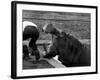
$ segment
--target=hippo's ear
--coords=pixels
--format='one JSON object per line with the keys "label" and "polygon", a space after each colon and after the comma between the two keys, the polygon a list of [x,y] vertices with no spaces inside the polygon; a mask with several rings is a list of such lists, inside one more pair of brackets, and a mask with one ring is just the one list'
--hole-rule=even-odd
{"label": "hippo's ear", "polygon": [[45,23],[45,24],[42,29],[43,32],[45,32],[48,25],[48,23]]}

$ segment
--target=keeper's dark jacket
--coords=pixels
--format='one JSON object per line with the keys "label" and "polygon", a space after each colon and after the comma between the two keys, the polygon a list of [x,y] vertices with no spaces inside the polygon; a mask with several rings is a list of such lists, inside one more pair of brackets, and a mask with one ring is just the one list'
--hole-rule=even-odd
{"label": "keeper's dark jacket", "polygon": [[58,56],[58,60],[62,62],[62,64],[63,64],[68,67],[79,66],[90,66],[90,53],[88,49],[79,41],[77,41],[79,40],[70,35],[65,33],[66,32],[62,32],[61,35],[62,36],[55,37],[53,38],[52,43],[49,47],[48,52],[44,57],[47,58],[51,58],[56,56],[57,54]]}
{"label": "keeper's dark jacket", "polygon": [[[31,39],[29,43],[29,47],[30,47],[32,51],[31,50],[31,55],[35,55],[36,56],[36,60],[39,60],[40,56],[36,43],[36,42],[39,37],[39,31],[37,27],[38,26],[34,26],[36,25],[30,22],[26,21],[24,23],[29,23],[25,26],[24,27],[23,36],[23,40],[27,40],[27,39],[31,38]],[[29,55],[29,53],[26,47],[24,46],[23,45],[23,49],[24,53],[23,51],[24,55],[24,56],[28,57]],[[25,47],[26,50],[24,50]],[[23,25],[24,25],[25,24],[23,24]]]}

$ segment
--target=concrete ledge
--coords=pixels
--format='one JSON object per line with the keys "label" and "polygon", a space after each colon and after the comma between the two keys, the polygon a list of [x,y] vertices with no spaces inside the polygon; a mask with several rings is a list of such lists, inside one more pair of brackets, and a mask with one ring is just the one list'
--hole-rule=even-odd
{"label": "concrete ledge", "polygon": [[60,63],[60,62],[55,59],[54,58],[50,59],[41,58],[41,60],[45,60],[49,62],[47,63],[49,63],[56,68],[67,68],[65,66]]}
{"label": "concrete ledge", "polygon": [[47,59],[48,62],[56,68],[66,68],[66,67],[56,60],[54,59]]}

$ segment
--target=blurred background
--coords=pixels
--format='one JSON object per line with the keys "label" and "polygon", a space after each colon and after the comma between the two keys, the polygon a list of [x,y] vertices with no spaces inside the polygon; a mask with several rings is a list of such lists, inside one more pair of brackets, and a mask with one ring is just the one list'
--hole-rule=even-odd
{"label": "blurred background", "polygon": [[91,19],[91,14],[87,13],[80,13],[64,12],[53,12],[49,11],[51,12],[47,11],[37,11],[27,10],[23,10],[23,21],[30,21],[36,24],[38,27],[41,33],[39,39],[41,40],[45,40],[45,39],[49,40],[52,38],[41,31],[42,29],[42,28],[46,22],[50,22],[53,23],[53,24],[55,27],[60,29],[66,32],[67,33],[71,34],[72,35],[78,39],[86,39],[90,40],[91,37],[90,36],[91,32],[90,34],[91,30],[90,32],[91,29],[90,28],[91,25],[89,24],[91,24],[90,19],[91,21],[90,17]]}

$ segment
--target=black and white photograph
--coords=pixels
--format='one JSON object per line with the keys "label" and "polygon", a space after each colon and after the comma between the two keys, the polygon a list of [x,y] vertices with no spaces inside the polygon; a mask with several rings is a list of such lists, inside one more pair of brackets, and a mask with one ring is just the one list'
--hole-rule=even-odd
{"label": "black and white photograph", "polygon": [[[47,68],[66,67],[74,67],[87,66],[91,66],[91,60],[90,58],[91,54],[90,50],[91,44],[91,40],[90,33],[91,35],[90,29],[91,31],[90,24],[90,19],[91,15],[88,13],[80,13],[62,12],[53,12],[45,11],[23,10],[23,69]],[[43,60],[43,59],[47,59],[48,60]],[[51,60],[52,58],[52,61],[49,60]],[[55,64],[53,64],[54,62]],[[49,61],[49,64],[48,62]],[[56,63],[55,62],[56,60]],[[60,66],[61,65],[63,66]]]}
{"label": "black and white photograph", "polygon": [[[20,77],[18,78],[27,77],[38,77],[45,76],[43,77],[49,76],[66,75],[83,74],[87,74],[96,73],[97,71],[97,54],[96,47],[97,49],[96,42],[96,31],[97,27],[96,22],[96,13],[97,7],[95,6],[67,5],[59,4],[37,3],[31,2],[27,3],[23,2],[14,2],[12,3],[13,7],[12,10],[13,18],[12,22],[13,31],[16,35],[15,38],[13,33],[13,44],[16,42],[16,47],[13,45],[14,49],[12,55],[13,59],[12,64],[13,62],[12,68],[13,66],[12,77],[15,78]],[[14,30],[14,26],[16,27]]]}

